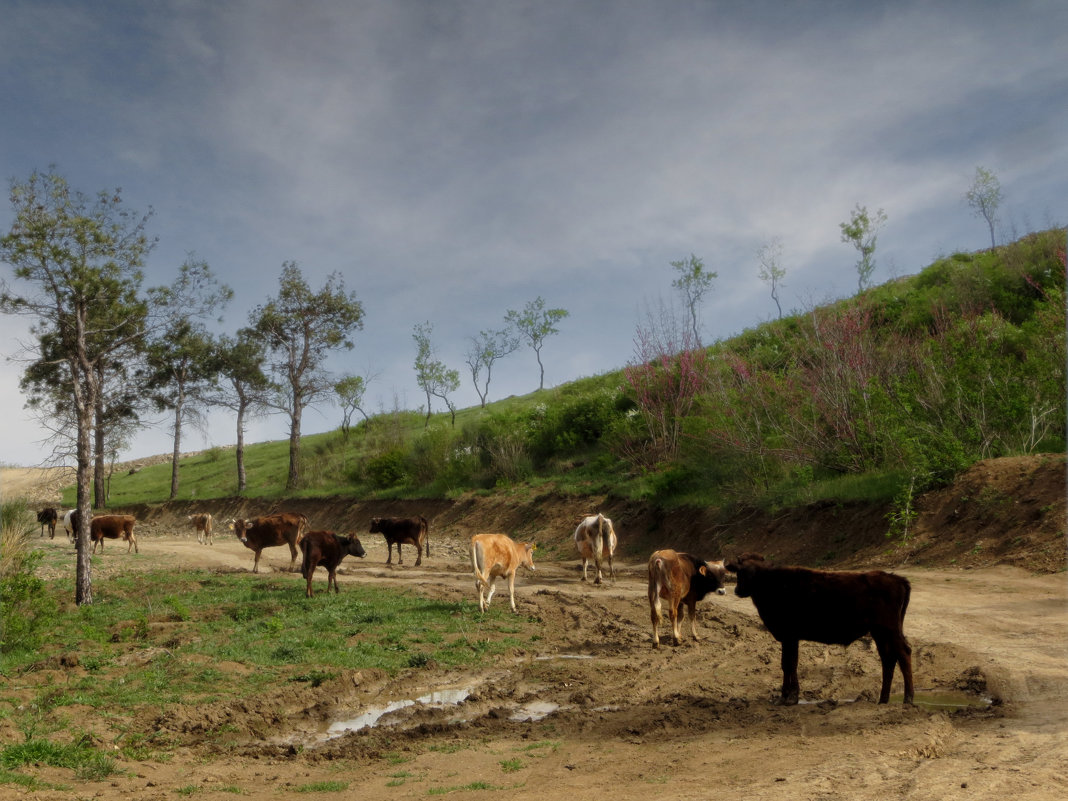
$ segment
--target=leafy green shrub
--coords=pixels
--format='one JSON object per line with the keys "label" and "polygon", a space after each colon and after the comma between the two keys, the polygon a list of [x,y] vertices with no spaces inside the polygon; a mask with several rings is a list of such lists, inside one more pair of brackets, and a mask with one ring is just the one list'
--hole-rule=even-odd
{"label": "leafy green shrub", "polygon": [[404,483],[407,479],[406,453],[400,449],[394,449],[380,455],[369,458],[364,464],[364,473],[368,481],[375,487],[379,489],[386,489]]}
{"label": "leafy green shrub", "polygon": [[34,650],[39,646],[44,629],[56,607],[54,600],[43,592],[43,582],[34,574],[44,552],[32,550],[29,539],[31,533],[30,518],[24,503],[16,502],[0,505],[0,654]]}

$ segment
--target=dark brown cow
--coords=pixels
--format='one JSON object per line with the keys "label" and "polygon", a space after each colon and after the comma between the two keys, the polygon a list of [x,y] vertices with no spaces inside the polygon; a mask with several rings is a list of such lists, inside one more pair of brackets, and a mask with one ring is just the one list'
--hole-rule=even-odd
{"label": "dark brown cow", "polygon": [[304,532],[308,527],[308,520],[305,515],[298,513],[276,513],[251,519],[238,519],[230,521],[230,527],[246,547],[254,551],[255,555],[253,572],[257,572],[261,553],[264,548],[288,544],[291,552],[291,562],[288,570],[293,570],[297,555],[297,547]]}
{"label": "dark brown cow", "polygon": [[128,542],[128,554],[132,548],[135,553],[139,552],[133,529],[136,519],[133,515],[125,515],[116,514],[94,516],[90,522],[90,538],[93,545],[92,553],[95,553],[98,544],[102,553],[104,546],[103,540],[107,538],[114,539],[121,539]]}
{"label": "dark brown cow", "polygon": [[370,527],[370,533],[382,533],[387,543],[387,564],[391,564],[393,544],[396,544],[399,564],[403,564],[401,548],[402,543],[411,545],[416,548],[417,556],[416,566],[421,565],[424,546],[427,558],[430,556],[428,533],[428,524],[425,518],[420,516],[412,518],[373,518]]}
{"label": "dark brown cow", "polygon": [[910,598],[911,588],[907,579],[884,571],[856,572],[833,572],[796,567],[767,565],[760,554],[744,554],[726,564],[727,569],[737,574],[736,594],[740,597],[751,597],[765,626],[782,645],[783,682],[780,702],[786,705],[798,704],[799,688],[797,671],[799,640],[846,645],[870,633],[876,645],[882,665],[882,681],[879,703],[888,703],[895,665],[900,667],[904,682],[904,703],[912,704],[914,693],[910,646],[903,633],[903,621]]}
{"label": "dark brown cow", "polygon": [[47,526],[50,540],[54,538],[55,532],[59,517],[57,511],[51,507],[47,507],[37,512],[37,520],[41,525],[41,536],[43,539],[45,527]]}
{"label": "dark brown cow", "polygon": [[336,576],[336,569],[346,554],[362,558],[366,553],[358,537],[354,535],[350,537],[336,534],[329,531],[312,531],[305,534],[300,544],[303,557],[301,571],[307,582],[306,597],[313,598],[312,582],[314,572],[317,566],[324,566],[328,572],[327,593],[332,583],[335,593],[339,592]]}
{"label": "dark brown cow", "polygon": [[658,626],[662,620],[661,598],[667,600],[674,645],[679,646],[679,607],[683,604],[688,607],[693,639],[699,641],[696,625],[696,604],[707,595],[717,591],[722,592],[726,571],[721,562],[710,563],[687,553],[679,553],[669,548],[652,553],[648,567],[648,597],[653,628],[653,648],[659,648]]}

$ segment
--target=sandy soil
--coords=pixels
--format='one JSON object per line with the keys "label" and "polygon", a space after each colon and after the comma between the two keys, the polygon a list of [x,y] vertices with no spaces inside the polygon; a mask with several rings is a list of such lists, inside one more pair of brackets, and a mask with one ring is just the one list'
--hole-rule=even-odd
{"label": "sandy soil", "polygon": [[[615,583],[582,584],[578,563],[560,546],[516,582],[520,614],[542,627],[536,650],[514,651],[466,674],[425,667],[391,679],[372,670],[347,674],[317,687],[284,688],[255,702],[223,702],[206,708],[173,710],[142,725],[169,734],[176,744],[169,761],[122,764],[128,773],[101,783],[83,783],[71,791],[39,791],[25,796],[42,799],[82,798],[162,799],[195,792],[197,798],[278,798],[318,781],[348,782],[347,791],[300,792],[300,797],[402,799],[441,794],[457,799],[488,798],[487,787],[513,798],[564,801],[609,793],[617,799],[704,799],[721,795],[760,799],[1004,798],[1059,799],[1068,796],[1068,584],[1065,573],[1016,568],[1040,539],[1031,528],[1002,531],[1018,551],[967,570],[946,558],[941,565],[916,566],[924,551],[938,547],[919,536],[903,551],[888,555],[884,542],[877,552],[914,585],[905,631],[913,646],[918,706],[875,705],[880,672],[877,655],[865,640],[848,647],[801,644],[801,705],[785,708],[773,704],[781,680],[778,645],[762,627],[749,600],[729,594],[708,599],[700,606],[702,642],[653,650],[641,555],[625,552]],[[432,527],[433,555],[420,566],[386,567],[384,547],[377,536],[362,536],[369,556],[344,563],[341,586],[354,582],[413,585],[430,598],[475,598],[465,548],[468,532],[457,523]],[[139,556],[109,544],[97,576],[139,569],[200,567],[249,572],[253,555],[227,534],[201,546],[177,525],[179,510],[146,514]],[[391,713],[361,731],[330,732],[330,725],[381,711],[389,702],[413,701],[437,693],[436,697]],[[260,566],[283,572],[290,560],[285,548],[265,550]],[[966,553],[978,556],[969,536],[955,536]],[[220,726],[237,746],[218,749]],[[0,798],[21,797],[13,785],[0,786]],[[986,555],[1001,547],[987,534]],[[288,574],[300,598],[300,574]],[[1063,560],[1063,477],[1060,535]],[[41,547],[66,548],[58,539]],[[69,784],[69,773],[50,779]]]}

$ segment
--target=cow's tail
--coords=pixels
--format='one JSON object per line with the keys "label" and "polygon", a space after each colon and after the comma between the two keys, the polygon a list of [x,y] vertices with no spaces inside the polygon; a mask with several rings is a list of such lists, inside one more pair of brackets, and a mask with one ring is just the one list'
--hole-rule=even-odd
{"label": "cow's tail", "polygon": [[902,577],[903,594],[902,596],[900,614],[900,621],[903,627],[904,618],[911,598],[911,586],[910,582]]}
{"label": "cow's tail", "polygon": [[662,558],[657,558],[649,564],[648,598],[650,606],[650,610],[655,622],[659,622],[662,618],[660,611],[660,596],[661,590],[665,584],[664,579],[664,564]]}
{"label": "cow's tail", "polygon": [[298,522],[297,534],[295,544],[300,545],[303,539],[304,535],[310,527],[309,521],[306,515],[300,514]]}
{"label": "cow's tail", "polygon": [[421,534],[424,539],[425,549],[425,555],[430,558],[430,549],[428,527],[428,521],[423,517],[419,516],[420,524]]}
{"label": "cow's tail", "polygon": [[302,555],[301,572],[302,578],[303,576],[306,580],[308,576],[308,542],[302,539],[299,543],[299,547]]}
{"label": "cow's tail", "polygon": [[472,568],[478,582],[483,586],[489,587],[489,581],[486,575],[482,572],[482,568],[478,562],[484,560],[484,554],[481,543],[474,540],[471,544],[471,558]]}

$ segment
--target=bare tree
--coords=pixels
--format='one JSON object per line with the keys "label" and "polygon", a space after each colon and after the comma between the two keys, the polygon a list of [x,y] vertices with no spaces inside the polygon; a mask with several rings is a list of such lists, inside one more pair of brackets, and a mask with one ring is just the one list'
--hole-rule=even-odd
{"label": "bare tree", "polygon": [[519,348],[520,341],[519,336],[511,326],[497,331],[481,331],[478,337],[469,337],[471,346],[465,355],[465,359],[470,371],[473,383],[480,400],[481,408],[486,406],[493,365],[498,360],[512,353]]}

